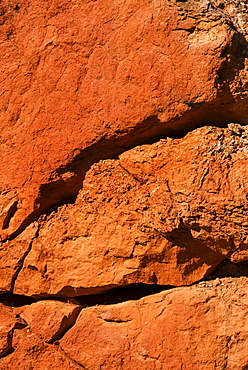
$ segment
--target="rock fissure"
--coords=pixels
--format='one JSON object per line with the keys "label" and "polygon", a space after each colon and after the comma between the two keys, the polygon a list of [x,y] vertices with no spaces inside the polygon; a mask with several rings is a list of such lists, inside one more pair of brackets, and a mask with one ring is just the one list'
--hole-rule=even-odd
{"label": "rock fissure", "polygon": [[7,337],[6,345],[4,348],[0,350],[0,358],[3,358],[13,353],[15,349],[14,348],[12,344],[13,340],[13,337],[15,330],[21,330],[28,326],[28,324],[23,320],[18,320],[20,321],[15,323],[13,328],[8,332]]}
{"label": "rock fissure", "polygon": [[[208,275],[224,259],[231,258],[235,263],[246,259],[246,249],[247,227],[244,222],[246,205],[246,185],[243,180],[246,176],[246,161],[247,127],[236,124],[229,124],[228,128],[204,127],[196,130],[181,139],[165,139],[150,145],[143,145],[122,153],[117,159],[103,160],[93,165],[86,175],[83,186],[74,204],[62,207],[41,221],[38,237],[33,240],[32,247],[26,257],[15,283],[15,293],[28,292],[32,297],[48,296],[73,297],[100,292],[116,286],[142,282],[177,286],[188,285]],[[37,285],[22,287],[22,280],[31,275],[35,277]],[[84,268],[94,277],[94,286],[90,281],[89,276],[84,274]],[[47,279],[51,279],[48,293],[44,294],[47,288]],[[55,260],[61,260],[60,266],[55,266]],[[186,163],[184,153],[185,147],[188,152]],[[77,261],[73,260],[72,255],[78,255]],[[174,155],[177,162],[170,163]],[[65,279],[61,285],[61,272]],[[101,245],[100,255],[96,245]],[[192,148],[188,151],[189,143],[193,143]],[[243,176],[238,175],[239,171],[243,171]],[[176,263],[172,257],[175,252]],[[240,159],[243,163],[240,170]],[[234,187],[238,189],[235,194]],[[218,179],[216,173],[220,174]]]}
{"label": "rock fissure", "polygon": [[38,296],[33,297],[22,295],[14,294],[10,293],[0,294],[0,302],[1,302],[8,306],[17,307],[21,307],[27,305],[31,305],[36,302],[43,301],[44,303],[47,301],[53,300],[56,302],[61,302],[68,303],[85,307],[93,306],[98,305],[108,305],[115,304],[123,302],[130,300],[139,300],[140,298],[166,290],[172,289],[175,287],[167,286],[162,286],[154,284],[152,285],[145,284],[139,283],[141,284],[131,284],[126,286],[118,287],[113,288],[107,291],[96,294],[77,296],[70,298],[66,296],[55,296],[51,295],[46,297]]}
{"label": "rock fissure", "polygon": [[60,347],[59,350],[61,354],[71,362],[76,365],[77,368],[79,369],[90,370],[87,368],[83,365],[71,357]]}
{"label": "rock fissure", "polygon": [[76,306],[70,315],[66,316],[62,319],[61,324],[58,330],[47,343],[52,344],[61,339],[66,333],[69,330],[74,326],[79,315],[83,307],[78,307]]}
{"label": "rock fissure", "polygon": [[[66,163],[52,170],[50,178],[39,186],[39,193],[34,200],[33,211],[28,213],[16,227],[11,226],[22,209],[17,207],[18,199],[14,204],[9,213],[3,220],[3,240],[16,238],[31,223],[37,220],[40,215],[50,213],[57,207],[69,203],[74,203],[83,181],[85,174],[92,164],[104,159],[115,158],[126,150],[141,144],[154,142],[167,136],[174,137],[179,137],[198,127],[208,124],[223,127],[231,122],[248,123],[244,113],[241,118],[238,113],[245,110],[237,108],[243,104],[243,97],[239,96],[242,91],[242,86],[238,87],[239,91],[231,91],[229,84],[235,82],[240,70],[244,70],[244,64],[247,57],[247,42],[243,34],[243,27],[237,29],[221,49],[220,59],[222,63],[216,68],[215,85],[217,90],[214,98],[202,102],[198,102],[201,98],[202,92],[198,92],[193,100],[178,104],[182,109],[182,111],[166,120],[162,116],[163,109],[159,105],[154,113],[149,115],[126,128],[109,129],[112,126],[106,125],[107,131],[97,140],[93,140],[88,147],[81,149],[80,144],[74,149]],[[204,22],[209,21],[212,25],[213,19],[217,20],[216,27],[220,27],[218,19],[223,17],[223,9],[215,11],[221,7],[218,1],[208,2],[208,7],[202,4],[200,8],[192,1],[181,3],[180,8],[186,18],[194,13],[199,20],[204,13]],[[198,20],[197,24],[193,26],[196,34],[193,39],[198,37],[197,32],[206,32],[205,26],[198,30],[202,21]],[[57,76],[55,88],[64,74],[65,64],[61,75]],[[226,105],[235,106],[235,109],[226,109]],[[34,118],[38,118],[41,111],[40,107]],[[169,61],[174,65],[172,54]],[[170,105],[176,105],[174,98]],[[185,28],[175,27],[174,31]],[[226,14],[230,11],[228,7]]]}
{"label": "rock fissure", "polygon": [[248,142],[248,89],[248,5],[238,0],[166,0],[96,1],[62,0],[48,1],[2,0],[0,6],[1,91],[0,118],[1,175],[0,182],[0,368],[36,370],[59,368],[65,370],[124,369],[211,369],[244,370],[247,366],[248,337],[247,330],[248,234],[247,214]]}
{"label": "rock fissure", "polygon": [[21,257],[17,263],[15,271],[12,277],[11,285],[10,288],[10,292],[13,292],[14,290],[15,283],[22,268],[24,264],[26,258],[30,252],[32,248],[32,245],[36,237],[37,238],[38,238],[40,226],[38,222],[37,225],[37,229],[34,236],[32,237],[28,247],[25,252]]}
{"label": "rock fissure", "polygon": [[[224,278],[229,278],[248,277],[248,261],[236,263],[231,262],[228,258],[221,262],[207,275],[199,281],[193,283],[188,285],[176,286],[162,286],[158,284],[144,284],[140,283],[136,284],[131,284],[126,286],[116,287],[106,291],[95,294],[76,296],[72,298],[51,295],[45,297],[39,296],[33,297],[9,293],[0,294],[0,302],[7,306],[14,307],[20,307],[33,304],[40,301],[44,302],[49,301],[61,302],[80,306],[82,308],[100,305],[111,305],[132,300],[138,300],[144,297],[156,294],[160,292],[184,287],[197,285],[200,283],[206,283],[212,280]],[[80,312],[74,314],[77,316]],[[53,339],[54,342],[59,339]]]}
{"label": "rock fissure", "polygon": [[[118,156],[139,145],[152,144],[162,139],[171,138],[181,138],[198,127],[202,127],[210,121],[212,126],[215,123],[213,119],[208,122],[207,117],[204,121],[205,107],[201,113],[201,107],[197,107],[198,114],[203,117],[190,119],[190,117],[186,118],[184,123],[192,121],[188,130],[186,128],[186,124],[182,125],[181,121],[184,120],[182,116],[179,120],[179,125],[175,119],[174,126],[184,127],[184,129],[174,129],[168,128],[166,123],[161,123],[156,116],[147,118],[136,128],[127,135],[124,135],[119,138],[103,139],[87,148],[80,153],[70,162],[56,170],[52,177],[59,178],[40,186],[38,198],[35,200],[34,211],[25,218],[16,230],[1,241],[3,243],[9,240],[12,240],[19,236],[30,224],[38,220],[41,215],[49,215],[63,205],[74,204],[77,198],[79,191],[81,190],[85,175],[92,165],[104,160],[110,159],[117,159]],[[8,229],[11,218],[13,218],[17,210],[18,201],[15,201],[3,223],[3,230]],[[220,118],[220,114],[217,113],[219,122],[223,122],[216,127],[227,127],[231,121]],[[195,123],[203,121],[202,125]],[[109,153],[109,148],[111,148],[111,153]],[[132,176],[139,181],[133,174]]]}

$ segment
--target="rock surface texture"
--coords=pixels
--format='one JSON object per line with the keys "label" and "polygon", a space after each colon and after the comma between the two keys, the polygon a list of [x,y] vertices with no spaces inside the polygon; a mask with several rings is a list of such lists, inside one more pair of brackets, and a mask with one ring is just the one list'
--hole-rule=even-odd
{"label": "rock surface texture", "polygon": [[151,145],[145,145],[137,147],[120,155],[119,159],[101,161],[89,170],[75,204],[61,207],[41,223],[38,236],[34,239],[31,249],[15,282],[14,292],[18,294],[33,295],[61,295],[74,296],[105,290],[114,286],[136,283],[155,283],[163,285],[182,285],[194,283],[208,274],[224,259],[229,258],[236,263],[248,259],[248,226],[247,222],[248,202],[247,198],[248,190],[248,128],[231,123],[227,129],[206,127],[198,129],[181,139],[165,139]]}
{"label": "rock surface texture", "polygon": [[177,130],[185,132],[200,125],[213,123],[223,125],[229,122],[247,123],[246,68],[247,42],[231,21],[230,15],[206,0],[195,1],[130,0],[115,1],[109,0],[90,1],[68,0],[46,1],[3,0],[1,4],[1,82],[1,168],[0,189],[1,239],[14,237],[41,214],[50,210],[53,206],[74,200],[81,186],[85,172],[94,162],[104,158],[112,158],[136,144],[160,137]]}
{"label": "rock surface texture", "polygon": [[0,122],[0,370],[87,369],[244,370],[248,369],[247,350],[248,212],[248,7],[245,1],[222,0],[47,0],[2,0],[0,6],[0,53],[1,57]]}
{"label": "rock surface texture", "polygon": [[[10,322],[14,322],[16,314],[24,311],[26,321],[22,328],[13,330],[10,344],[13,348],[13,352],[0,360],[0,369],[51,369],[55,366],[62,369],[86,369],[90,370],[101,369],[159,369],[174,370],[183,369],[196,370],[200,369],[205,370],[213,369],[220,370],[243,370],[247,368],[248,334],[247,289],[248,278],[224,278],[200,283],[190,287],[176,288],[134,301],[130,301],[113,305],[104,305],[86,308],[81,311],[75,325],[58,341],[51,345],[45,341],[44,332],[49,331],[61,317],[61,313],[55,310],[54,302],[45,301],[14,309]],[[36,314],[38,319],[42,305],[48,313],[54,311],[53,318],[48,326],[47,320],[43,315],[40,319],[41,325],[37,333],[37,327],[32,318]],[[6,337],[8,328],[1,327],[1,337]],[[66,309],[60,304],[61,310]]]}
{"label": "rock surface texture", "polygon": [[142,299],[137,302],[132,301],[112,306],[103,306],[88,308],[82,311],[75,326],[64,337],[61,341],[61,346],[67,355],[89,370],[98,369],[176,369],[200,369],[204,370],[215,369],[231,369],[244,370],[248,365],[248,359],[244,355],[248,350],[247,287],[248,278],[241,279],[218,279],[208,283],[186,288],[179,288]]}

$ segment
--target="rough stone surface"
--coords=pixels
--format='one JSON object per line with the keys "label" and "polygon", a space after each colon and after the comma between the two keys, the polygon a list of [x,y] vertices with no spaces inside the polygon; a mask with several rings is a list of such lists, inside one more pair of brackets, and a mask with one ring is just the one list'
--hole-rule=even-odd
{"label": "rough stone surface", "polygon": [[60,343],[66,354],[89,370],[101,369],[144,369],[149,370],[156,369],[177,370],[181,369],[194,370],[208,370],[212,369],[221,370],[243,370],[247,368],[248,362],[246,354],[248,350],[247,286],[248,278],[233,279],[227,278],[202,283],[191,287],[178,288],[141,299],[140,301],[131,301],[116,305],[92,307],[82,310],[76,324],[63,338]]}
{"label": "rough stone surface", "polygon": [[248,32],[248,27],[247,23],[248,17],[248,5],[246,1],[238,0],[211,0],[212,4],[222,10],[225,15],[229,15],[231,21],[232,21],[239,32],[247,36]]}
{"label": "rough stone surface", "polygon": [[228,129],[208,127],[200,128],[181,139],[171,139],[163,140],[151,145],[140,146],[124,153],[116,160],[106,160],[94,165],[87,174],[81,191],[75,204],[61,207],[56,213],[52,213],[40,228],[39,235],[33,242],[32,247],[17,278],[14,289],[16,294],[34,295],[57,294],[63,296],[73,296],[92,293],[114,286],[136,283],[156,283],[164,285],[187,285],[199,280],[211,272],[216,265],[228,257],[236,263],[248,259],[248,226],[247,222],[248,166],[248,128],[236,124],[230,124]]}
{"label": "rough stone surface", "polygon": [[0,358],[7,355],[11,352],[12,348],[12,338],[14,330],[15,329],[19,327],[19,329],[23,327],[23,323],[20,323],[20,320],[17,320],[14,316],[11,309],[0,303]]}
{"label": "rough stone surface", "polygon": [[48,211],[55,205],[74,199],[80,189],[84,174],[91,164],[100,159],[113,157],[129,147],[174,130],[188,130],[206,123],[226,124],[231,121],[247,123],[246,63],[247,43],[244,37],[236,31],[228,14],[207,0],[194,1],[140,0],[101,0],[97,1],[61,0],[41,2],[41,0],[2,0],[0,12],[1,98],[0,114],[1,146],[0,181],[0,218],[1,236],[3,240],[18,234],[41,214]]}
{"label": "rough stone surface", "polygon": [[29,306],[24,306],[23,310],[21,310],[20,317],[26,321],[34,334],[40,337],[44,342],[52,343],[62,336],[69,328],[73,326],[79,313],[81,308],[72,304],[67,304],[62,302],[56,301],[40,301]]}
{"label": "rough stone surface", "polygon": [[82,367],[78,365],[73,361],[69,359],[56,346],[48,344],[42,341],[27,328],[22,330],[15,330],[13,337],[13,347],[14,351],[10,354],[4,358],[0,359],[0,368],[6,370],[11,370],[15,369],[20,370],[26,369],[24,370],[52,370],[56,369],[75,370],[82,369]]}
{"label": "rough stone surface", "polygon": [[[231,278],[224,278],[201,282],[192,286],[175,288],[137,300],[111,305],[105,305],[83,308],[74,326],[64,334],[61,339],[53,344],[44,343],[44,331],[48,328],[46,315],[36,316],[40,323],[40,327],[27,315],[28,322],[20,322],[21,318],[15,318],[25,311],[40,314],[40,308],[45,302],[39,302],[30,306],[15,308],[1,306],[1,316],[0,335],[1,347],[6,347],[6,338],[8,338],[11,351],[0,359],[0,369],[7,369],[29,370],[36,369],[78,369],[83,368],[88,370],[103,369],[140,369],[155,370],[159,369],[178,370],[182,368],[193,370],[207,370],[211,369],[222,370],[244,370],[248,366],[248,362],[246,354],[248,350],[248,332],[247,291],[248,277]],[[60,305],[64,308],[66,303],[46,301],[46,310],[50,312]],[[62,316],[57,310],[52,320],[56,317],[56,321],[62,320]],[[19,320],[19,326],[15,325]]]}
{"label": "rough stone surface", "polygon": [[245,1],[233,0],[24,0],[0,0],[0,53],[1,57],[0,116],[0,353],[0,370],[102,369],[193,370],[248,370],[248,332],[247,313],[248,255],[248,125],[248,26],[248,6]]}
{"label": "rough stone surface", "polygon": [[0,243],[0,291],[3,293],[12,291],[17,276],[22,267],[24,259],[29,252],[32,246],[32,242],[37,234],[38,228],[38,224],[39,223],[35,222],[28,226],[22,234],[13,240],[7,241],[3,244]]}

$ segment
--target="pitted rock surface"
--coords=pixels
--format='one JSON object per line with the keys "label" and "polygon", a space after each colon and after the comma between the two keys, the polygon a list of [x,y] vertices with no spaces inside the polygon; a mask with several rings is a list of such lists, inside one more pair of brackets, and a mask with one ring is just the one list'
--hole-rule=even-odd
{"label": "pitted rock surface", "polygon": [[50,212],[53,206],[74,201],[81,187],[84,174],[94,162],[106,158],[114,158],[128,148],[176,130],[187,131],[204,124],[222,125],[231,122],[247,123],[246,61],[247,45],[243,36],[235,29],[229,15],[205,0],[180,2],[169,1],[107,0],[91,1],[67,0],[45,1],[15,1],[3,0],[0,11],[1,43],[1,97],[0,116],[1,140],[0,191],[1,239],[12,238],[20,233],[43,213]]}
{"label": "pitted rock surface", "polygon": [[0,323],[0,368],[6,370],[102,369],[193,370],[248,370],[247,356],[248,196],[248,93],[247,64],[248,56],[248,9],[245,1],[233,0],[45,0],[2,0],[0,4],[0,79]]}
{"label": "pitted rock surface", "polygon": [[227,258],[235,262],[248,260],[248,228],[247,221],[248,201],[247,197],[248,191],[248,154],[247,150],[248,138],[248,128],[235,124],[230,124],[228,129],[206,127],[198,129],[181,139],[165,139],[151,145],[140,146],[124,153],[116,160],[106,160],[92,166],[87,174],[77,200],[75,204],[61,207],[56,213],[52,213],[40,228],[39,235],[33,242],[32,247],[16,280],[14,292],[18,294],[33,295],[56,294],[62,296],[74,296],[102,291],[115,286],[133,283],[141,283],[169,285],[186,285],[196,282],[208,274],[222,261]]}

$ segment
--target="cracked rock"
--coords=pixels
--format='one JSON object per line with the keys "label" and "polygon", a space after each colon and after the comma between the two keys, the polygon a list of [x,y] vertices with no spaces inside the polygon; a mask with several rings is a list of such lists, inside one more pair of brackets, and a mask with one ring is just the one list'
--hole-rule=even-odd
{"label": "cracked rock", "polygon": [[[127,302],[116,305],[85,308],[80,314],[76,324],[64,337],[61,341],[61,346],[66,354],[89,370],[94,370],[100,368],[104,370],[115,369],[177,370],[183,368],[193,370],[225,369],[232,370],[244,370],[248,365],[247,357],[243,355],[248,352],[247,305],[247,290],[248,278],[232,278],[233,284],[228,284],[228,278],[209,285],[207,289],[201,285],[196,285],[189,287],[178,288],[134,301]],[[113,321],[105,318],[113,318]]]}
{"label": "cracked rock", "polygon": [[67,304],[62,302],[45,300],[46,301],[40,301],[24,307],[20,312],[20,317],[25,320],[34,334],[38,336],[44,341],[50,343],[54,342],[64,335],[65,332],[71,328],[74,324],[79,313],[81,309],[80,307],[72,304]]}
{"label": "cracked rock", "polygon": [[0,128],[1,132],[0,193],[0,234],[2,240],[15,237],[42,214],[49,212],[56,206],[74,201],[80,189],[85,173],[93,163],[105,158],[114,158],[126,149],[179,130],[185,132],[206,124],[223,125],[232,121],[247,124],[247,43],[242,34],[235,29],[236,11],[230,21],[230,15],[206,0],[181,2],[149,0],[115,1],[81,1],[77,0],[48,2],[19,0],[2,0],[0,12],[1,38],[0,49],[2,68],[0,72],[1,86]]}
{"label": "cracked rock", "polygon": [[247,147],[248,141],[248,128],[233,124],[226,129],[207,127],[198,129],[181,139],[163,140],[151,145],[139,146],[120,155],[119,159],[101,161],[89,170],[84,181],[82,189],[75,204],[61,207],[56,213],[52,213],[40,228],[39,236],[35,240],[15,283],[14,292],[18,294],[41,296],[45,294],[61,296],[75,296],[85,294],[93,294],[117,286],[135,283],[170,285],[185,285],[194,283],[210,273],[222,261],[228,257],[234,262],[247,261],[248,231],[247,217],[248,203],[247,197],[248,159]]}

